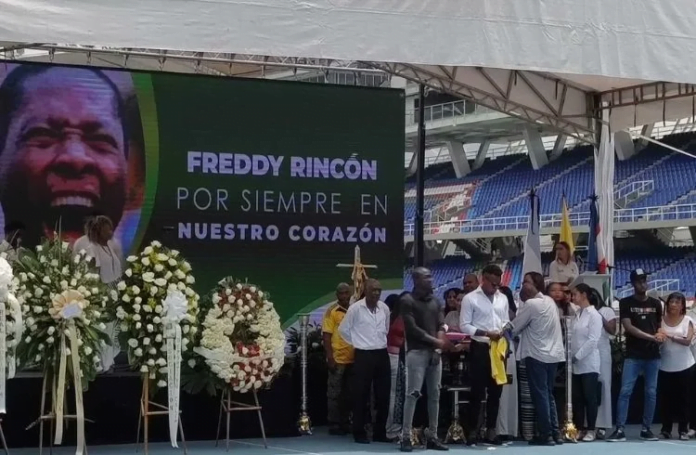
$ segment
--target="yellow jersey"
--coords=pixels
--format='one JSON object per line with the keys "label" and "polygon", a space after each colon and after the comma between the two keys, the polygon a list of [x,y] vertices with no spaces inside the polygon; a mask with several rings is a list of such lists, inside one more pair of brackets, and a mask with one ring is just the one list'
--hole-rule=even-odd
{"label": "yellow jersey", "polygon": [[354,354],[353,347],[343,340],[339,332],[339,326],[345,315],[347,310],[334,302],[325,313],[323,320],[322,327],[323,333],[331,334],[331,343],[334,359],[337,364],[352,364],[354,360]]}

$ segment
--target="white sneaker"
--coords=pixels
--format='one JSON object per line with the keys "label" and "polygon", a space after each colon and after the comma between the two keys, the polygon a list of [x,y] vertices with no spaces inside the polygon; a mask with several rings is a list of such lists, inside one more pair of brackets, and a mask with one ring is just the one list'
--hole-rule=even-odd
{"label": "white sneaker", "polygon": [[591,442],[595,441],[596,437],[595,431],[587,431],[583,438],[582,437],[582,442]]}
{"label": "white sneaker", "polygon": [[696,430],[692,429],[690,429],[687,434],[689,438],[694,438],[695,435],[696,437]]}

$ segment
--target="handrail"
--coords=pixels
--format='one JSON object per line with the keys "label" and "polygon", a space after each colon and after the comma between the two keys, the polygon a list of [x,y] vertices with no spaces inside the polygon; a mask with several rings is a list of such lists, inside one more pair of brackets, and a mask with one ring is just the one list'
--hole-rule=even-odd
{"label": "handrail", "polygon": [[[504,231],[524,231],[528,229],[529,216],[515,216],[511,217],[479,218],[472,219],[424,223],[424,234],[451,233],[455,232],[468,233]],[[672,221],[676,219],[683,220],[696,218],[696,203],[664,206],[618,209],[614,210],[614,223],[626,223]],[[561,222],[561,214],[542,214],[540,218],[540,228],[560,228]],[[576,212],[568,214],[571,226],[589,226],[590,212]],[[414,223],[406,222],[404,226],[404,236],[414,236]]]}
{"label": "handrail", "polygon": [[[660,293],[673,292],[677,292],[681,291],[680,283],[680,279],[654,279],[656,280],[651,280],[647,283],[648,287],[648,292],[656,292]],[[631,286],[626,286],[618,291],[618,297],[621,298],[628,297],[632,295],[634,291]]]}
{"label": "handrail", "polygon": [[[497,112],[488,108],[463,100],[455,101],[427,106],[424,109],[425,113],[424,117],[426,122],[434,121],[467,115]],[[413,108],[406,111],[406,125],[412,125],[417,124],[419,108]],[[467,113],[467,106],[469,110]]]}

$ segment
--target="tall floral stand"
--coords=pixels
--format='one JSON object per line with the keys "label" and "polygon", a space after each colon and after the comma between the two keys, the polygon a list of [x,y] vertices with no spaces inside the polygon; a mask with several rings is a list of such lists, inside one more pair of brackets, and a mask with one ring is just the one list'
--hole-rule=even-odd
{"label": "tall floral stand", "polygon": [[[56,426],[56,415],[54,411],[46,412],[47,406],[53,407],[53,400],[55,397],[55,391],[47,391],[49,378],[48,376],[44,376],[42,387],[40,410],[40,417],[26,427],[25,430],[29,430],[39,425],[39,455],[43,454],[44,430],[45,422],[50,421],[49,449],[52,454],[54,442]],[[70,420],[77,421],[79,417],[75,414],[63,414],[63,420]],[[0,435],[4,449],[7,455],[8,451],[5,441],[4,435],[0,423]],[[47,403],[46,395],[51,392],[51,404]],[[85,444],[82,454],[87,455],[88,452]],[[84,419],[84,422],[94,423],[94,421],[89,419]]]}
{"label": "tall floral stand", "polygon": [[4,433],[2,426],[2,417],[0,417],[0,442],[4,451],[6,455],[9,455],[9,450],[6,441]]}
{"label": "tall floral stand", "polygon": [[[149,455],[149,418],[152,416],[169,416],[169,411],[168,407],[151,401],[149,395],[149,378],[143,378],[143,388],[140,405],[140,413],[138,425],[136,444],[136,450],[140,440],[141,428],[143,431],[143,451],[145,455]],[[187,447],[184,434],[183,425],[180,417],[178,425],[183,447],[184,455],[187,455]],[[178,412],[181,416],[181,411]]]}
{"label": "tall floral stand", "polygon": [[230,435],[230,422],[231,418],[230,414],[233,412],[255,411],[257,414],[264,443],[264,447],[268,449],[265,430],[262,414],[262,407],[259,402],[256,390],[252,390],[253,404],[239,402],[231,400],[231,390],[226,387],[221,397],[219,418],[217,427],[216,442],[215,446],[217,447],[219,442],[223,412],[226,416],[226,451],[229,451]]}

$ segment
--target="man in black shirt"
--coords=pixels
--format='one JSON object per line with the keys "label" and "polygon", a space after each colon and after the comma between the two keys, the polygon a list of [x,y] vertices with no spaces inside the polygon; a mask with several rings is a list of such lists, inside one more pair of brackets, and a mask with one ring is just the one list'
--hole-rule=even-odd
{"label": "man in black shirt", "polygon": [[401,447],[401,452],[409,452],[413,450],[411,439],[412,423],[417,401],[420,396],[424,381],[427,388],[427,405],[429,421],[429,427],[426,433],[427,448],[444,451],[448,449],[437,437],[442,366],[440,356],[442,350],[451,347],[444,333],[444,317],[439,303],[433,294],[433,281],[431,272],[427,268],[419,267],[412,272],[414,287],[413,292],[402,297],[400,309],[405,328],[406,368],[407,372]]}
{"label": "man in black shirt", "polygon": [[660,301],[647,295],[647,275],[641,268],[631,272],[630,279],[635,294],[620,301],[620,319],[625,331],[626,343],[626,357],[624,361],[621,388],[617,402],[616,431],[607,439],[613,442],[626,440],[624,429],[626,423],[629,403],[637,377],[642,373],[645,383],[645,396],[642,426],[641,439],[653,441],[657,439],[650,429],[652,424],[656,401],[656,393],[660,360],[660,345],[665,339],[659,331],[661,325],[662,305]]}

